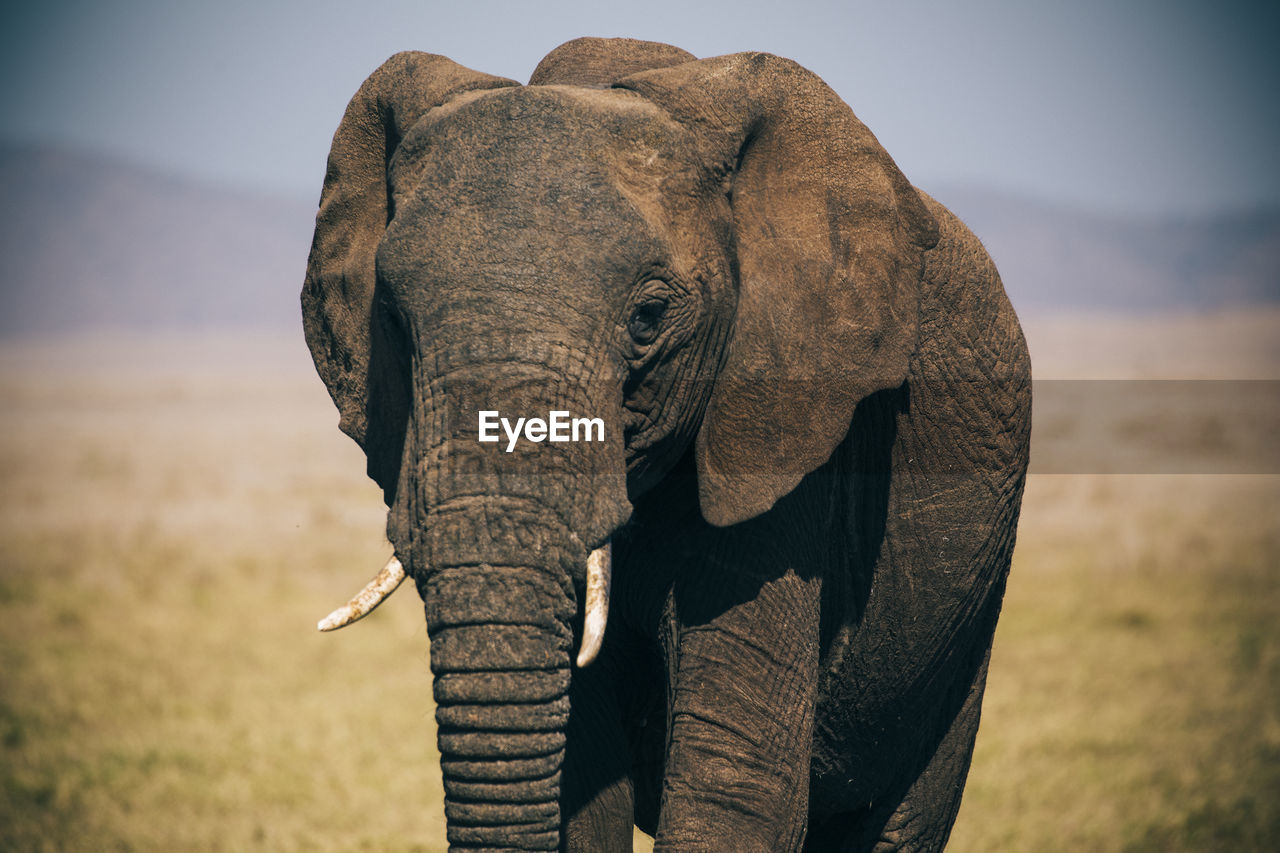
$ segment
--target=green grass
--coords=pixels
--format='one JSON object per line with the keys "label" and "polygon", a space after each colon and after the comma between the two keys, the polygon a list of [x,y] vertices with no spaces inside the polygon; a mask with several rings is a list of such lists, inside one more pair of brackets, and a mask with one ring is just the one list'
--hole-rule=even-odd
{"label": "green grass", "polygon": [[[313,624],[367,580],[387,556],[380,494],[363,476],[363,457],[336,429],[336,413],[301,359],[272,361],[268,346],[250,364],[178,354],[129,371],[93,358],[55,370],[16,369],[1,351],[0,474],[0,850],[295,850],[444,851],[441,796],[421,608],[410,588],[360,624],[334,635],[318,635]],[[978,748],[951,850],[1280,850],[1280,539],[1275,521],[1280,477],[1042,477],[1032,479],[992,667]]]}

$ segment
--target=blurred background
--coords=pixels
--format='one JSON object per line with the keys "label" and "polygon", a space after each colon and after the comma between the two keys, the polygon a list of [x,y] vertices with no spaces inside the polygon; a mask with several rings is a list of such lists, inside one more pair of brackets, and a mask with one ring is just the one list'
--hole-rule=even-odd
{"label": "blurred background", "polygon": [[551,3],[54,2],[10,4],[0,44],[0,848],[18,850],[445,850],[421,605],[409,591],[342,635],[319,636],[312,625],[364,582],[388,555],[381,499],[309,363],[297,303],[329,141],[347,101],[367,75],[396,50],[419,49],[523,82],[545,52],[578,35],[624,36],[670,42],[701,56],[760,49],[792,58],[824,77],[874,132],[910,179],[956,211],[989,247],[1026,329],[1037,381],[1033,465],[974,764],[951,850],[1271,850],[1280,848],[1280,121],[1274,105],[1280,81],[1280,7],[1241,2],[922,3]]}

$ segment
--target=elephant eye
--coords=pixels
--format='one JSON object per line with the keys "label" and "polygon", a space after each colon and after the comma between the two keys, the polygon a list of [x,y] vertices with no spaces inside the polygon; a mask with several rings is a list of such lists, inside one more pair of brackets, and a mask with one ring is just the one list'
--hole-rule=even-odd
{"label": "elephant eye", "polygon": [[658,300],[650,300],[639,305],[634,309],[628,322],[628,332],[635,343],[642,346],[650,344],[657,336],[660,330],[660,323],[667,309],[667,302]]}

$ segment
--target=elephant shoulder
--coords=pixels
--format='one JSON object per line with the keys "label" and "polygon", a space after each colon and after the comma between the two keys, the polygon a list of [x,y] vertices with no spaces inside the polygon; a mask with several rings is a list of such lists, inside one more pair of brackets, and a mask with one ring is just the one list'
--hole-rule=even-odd
{"label": "elephant shoulder", "polygon": [[1002,364],[1021,380],[1029,380],[1029,358],[1021,327],[994,262],[979,238],[949,209],[922,191],[920,195],[939,226],[939,242],[926,253],[921,288],[921,347],[927,350],[930,342],[953,358],[962,351],[978,361]]}
{"label": "elephant shoulder", "polygon": [[992,300],[996,292],[1003,294],[1003,286],[993,261],[979,238],[953,212],[923,191],[918,190],[929,212],[938,222],[939,242],[925,254],[924,287],[924,300],[974,302],[978,300]]}

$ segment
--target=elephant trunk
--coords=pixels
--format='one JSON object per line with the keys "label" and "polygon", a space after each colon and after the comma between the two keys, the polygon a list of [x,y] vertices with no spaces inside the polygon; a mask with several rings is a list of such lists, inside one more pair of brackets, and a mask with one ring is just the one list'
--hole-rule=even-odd
{"label": "elephant trunk", "polygon": [[[559,792],[569,706],[570,659],[577,599],[572,569],[586,563],[586,548],[556,520],[559,515],[525,493],[521,495],[450,496],[434,504],[417,527],[420,549],[429,556],[417,583],[425,605],[444,788],[448,837],[453,850],[556,850],[559,844]],[[474,470],[476,458],[465,456],[475,445],[469,444],[445,457]],[[449,462],[445,460],[441,480],[449,482]]]}
{"label": "elephant trunk", "polygon": [[[586,588],[589,552],[600,547],[629,514],[618,417],[597,396],[604,384],[562,379],[568,369],[548,371],[554,353],[537,351],[528,341],[498,363],[476,358],[506,353],[507,348],[477,333],[465,342],[420,357],[414,374],[416,402],[394,506],[388,516],[388,536],[409,567],[425,605],[449,840],[456,850],[557,850],[560,842],[560,782],[569,712],[569,685],[581,590]],[[499,411],[505,417],[547,417],[548,412],[599,413],[606,421],[604,440],[561,443],[481,440],[480,412]]]}
{"label": "elephant trunk", "polygon": [[[433,572],[426,584],[427,612],[449,840],[453,849],[558,850],[560,818],[558,800],[569,708],[568,692],[573,600],[555,579],[539,568],[475,565],[444,568]],[[511,614],[515,602],[521,608],[518,615]]]}

